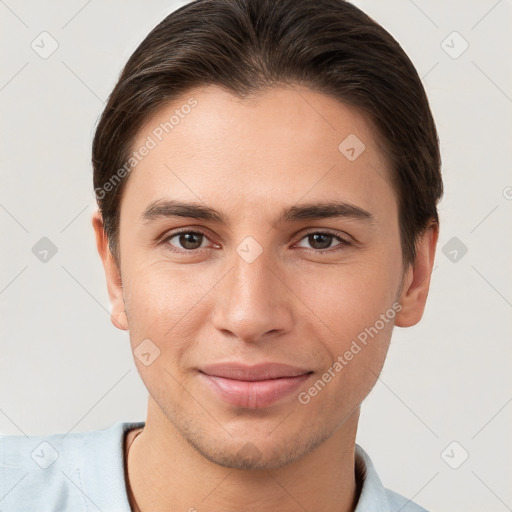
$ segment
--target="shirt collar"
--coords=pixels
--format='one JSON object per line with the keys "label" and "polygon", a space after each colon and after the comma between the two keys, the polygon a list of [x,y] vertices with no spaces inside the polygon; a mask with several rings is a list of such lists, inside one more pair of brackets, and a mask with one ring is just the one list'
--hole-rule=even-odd
{"label": "shirt collar", "polygon": [[386,512],[390,511],[389,503],[387,497],[387,493],[380,479],[368,454],[364,451],[362,447],[357,444],[355,446],[355,471],[361,486],[360,495],[354,512],[368,512],[378,510],[381,512]]}

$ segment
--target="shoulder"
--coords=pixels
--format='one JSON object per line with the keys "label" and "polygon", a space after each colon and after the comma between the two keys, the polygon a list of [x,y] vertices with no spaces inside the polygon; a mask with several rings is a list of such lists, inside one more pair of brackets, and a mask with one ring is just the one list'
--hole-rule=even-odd
{"label": "shoulder", "polygon": [[360,494],[358,503],[355,512],[373,512],[378,509],[381,512],[428,512],[428,511],[410,499],[384,487],[368,454],[360,446],[356,444],[355,450],[356,472],[360,486]]}
{"label": "shoulder", "polygon": [[95,509],[121,511],[130,510],[125,505],[124,454],[123,447],[124,433],[128,430],[144,423],[119,422],[105,429],[86,432],[29,436],[19,435],[0,435],[0,504],[2,508],[13,512],[30,510],[47,511],[53,510],[78,512]]}

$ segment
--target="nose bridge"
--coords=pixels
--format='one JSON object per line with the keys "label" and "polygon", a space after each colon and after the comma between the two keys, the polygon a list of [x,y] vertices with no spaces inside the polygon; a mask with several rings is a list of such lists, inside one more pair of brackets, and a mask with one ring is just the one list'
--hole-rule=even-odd
{"label": "nose bridge", "polygon": [[287,330],[291,324],[291,313],[287,306],[286,288],[276,276],[279,266],[273,261],[274,255],[270,249],[265,249],[253,236],[247,236],[240,242],[231,255],[229,264],[231,268],[222,285],[216,310],[216,328],[230,332],[245,341],[256,341],[262,336],[271,331],[278,331]]}
{"label": "nose bridge", "polygon": [[[239,298],[241,305],[246,301],[250,301],[257,300],[264,297],[268,297],[268,291],[272,287],[270,281],[276,279],[269,267],[275,266],[269,249],[263,250],[263,247],[252,237],[246,237],[239,245],[236,249],[236,255],[232,255],[233,267],[232,278],[233,282],[232,297]],[[270,303],[267,299],[266,304]]]}

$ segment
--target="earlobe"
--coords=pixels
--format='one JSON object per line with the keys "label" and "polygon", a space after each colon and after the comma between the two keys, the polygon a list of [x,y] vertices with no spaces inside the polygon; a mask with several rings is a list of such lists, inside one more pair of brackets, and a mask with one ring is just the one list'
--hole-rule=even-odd
{"label": "earlobe", "polygon": [[128,325],[127,317],[125,312],[124,310],[117,316],[115,316],[113,311],[111,314],[111,320],[114,326],[121,330],[129,330]]}
{"label": "earlobe", "polygon": [[106,278],[109,297],[112,305],[111,320],[114,326],[122,330],[128,330],[128,320],[125,311],[122,283],[120,271],[110,250],[107,237],[104,230],[101,213],[97,210],[92,217],[92,223],[95,233],[97,249],[103,264]]}
{"label": "earlobe", "polygon": [[416,248],[416,257],[414,262],[410,265],[405,274],[404,279],[404,283],[400,297],[400,303],[402,308],[396,316],[396,320],[395,325],[401,327],[409,327],[417,324],[422,318],[430,286],[430,281],[438,238],[439,228],[437,222],[432,222],[426,229],[419,239]]}

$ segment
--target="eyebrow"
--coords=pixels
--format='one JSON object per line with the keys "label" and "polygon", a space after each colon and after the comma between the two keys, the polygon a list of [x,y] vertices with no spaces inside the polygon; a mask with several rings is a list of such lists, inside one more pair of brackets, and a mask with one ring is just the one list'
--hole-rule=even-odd
{"label": "eyebrow", "polygon": [[[328,201],[329,202],[307,203],[299,206],[295,205],[283,209],[277,219],[275,224],[298,221],[333,218],[346,218],[363,221],[374,225],[375,219],[371,213],[355,205],[346,202]],[[200,203],[188,203],[176,200],[160,199],[150,203],[141,215],[143,221],[148,222],[159,218],[180,217],[202,220],[229,225],[228,219],[224,214],[213,208]]]}

